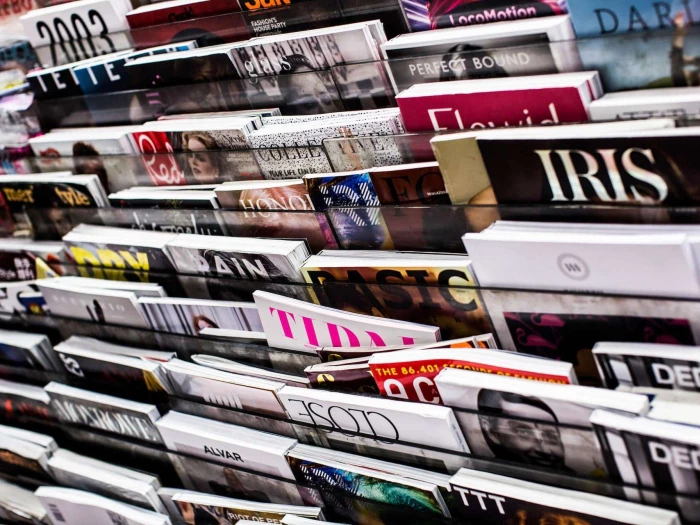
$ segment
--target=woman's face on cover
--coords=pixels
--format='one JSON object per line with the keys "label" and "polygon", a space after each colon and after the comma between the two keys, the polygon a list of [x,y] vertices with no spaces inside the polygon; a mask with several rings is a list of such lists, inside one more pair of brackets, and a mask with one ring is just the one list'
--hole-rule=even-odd
{"label": "woman's face on cover", "polygon": [[338,110],[335,99],[326,87],[320,75],[307,75],[298,73],[293,75],[289,80],[289,85],[290,93],[285,94],[285,98],[295,106],[301,114],[313,114],[334,112]]}
{"label": "woman's face on cover", "polygon": [[208,153],[202,153],[207,151],[206,146],[201,142],[195,138],[191,138],[186,145],[188,150],[191,152],[188,157],[189,166],[195,178],[199,181],[205,183],[215,181],[219,175],[219,170],[211,161]]}

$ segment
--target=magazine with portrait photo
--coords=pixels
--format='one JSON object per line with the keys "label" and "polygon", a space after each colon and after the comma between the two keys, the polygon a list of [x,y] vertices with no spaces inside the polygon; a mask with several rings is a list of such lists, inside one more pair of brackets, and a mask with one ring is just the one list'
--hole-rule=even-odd
{"label": "magazine with portrait photo", "polygon": [[649,408],[649,402],[646,396],[575,385],[567,385],[526,380],[465,370],[446,369],[434,380],[445,405],[456,408],[455,414],[472,451],[479,457],[489,457],[593,479],[605,478],[605,464],[589,419],[595,409],[604,408],[636,415],[645,415]]}

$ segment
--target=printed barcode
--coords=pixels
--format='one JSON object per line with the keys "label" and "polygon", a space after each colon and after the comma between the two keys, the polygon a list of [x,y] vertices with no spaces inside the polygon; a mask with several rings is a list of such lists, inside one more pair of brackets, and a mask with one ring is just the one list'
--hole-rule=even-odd
{"label": "printed barcode", "polygon": [[49,504],[49,508],[53,516],[56,520],[57,521],[61,522],[65,522],[65,520],[57,505],[53,504]]}
{"label": "printed barcode", "polygon": [[109,511],[107,511],[109,517],[111,521],[114,525],[129,525],[127,519],[123,516],[119,514]]}

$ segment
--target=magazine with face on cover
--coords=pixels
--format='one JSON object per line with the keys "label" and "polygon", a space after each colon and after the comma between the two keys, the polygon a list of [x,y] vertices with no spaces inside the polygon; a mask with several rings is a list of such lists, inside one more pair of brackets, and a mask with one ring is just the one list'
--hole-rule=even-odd
{"label": "magazine with face on cover", "polygon": [[272,209],[289,210],[315,210],[314,205],[310,198],[305,184],[302,179],[282,180],[243,181],[227,182],[219,186],[214,191],[223,209],[251,209],[268,210]]}
{"label": "magazine with face on cover", "polygon": [[170,525],[171,521],[167,515],[144,509],[81,490],[52,486],[42,486],[34,492],[51,517],[52,522],[57,523],[63,522],[78,525],[114,525],[115,522],[124,523],[128,525]]}
{"label": "magazine with face on cover", "polygon": [[286,413],[275,393],[283,387],[285,383],[268,379],[258,378],[241,374],[235,374],[188,362],[174,359],[162,366],[176,395],[197,399],[216,405],[272,415],[280,417],[286,417]]}
{"label": "magazine with face on cover", "polygon": [[168,450],[189,454],[204,459],[229,465],[234,467],[287,479],[295,479],[285,459],[286,452],[298,442],[294,439],[230,424],[172,411],[155,423]]}
{"label": "magazine with face on cover", "polygon": [[605,390],[600,388],[533,381],[504,376],[483,374],[466,370],[444,369],[435,380],[443,402],[456,409],[455,414],[473,453],[479,457],[490,457],[595,479],[600,478],[605,469],[603,457],[599,449],[589,418],[594,410],[601,408],[643,416],[649,409],[649,399],[642,395]]}
{"label": "magazine with face on cover", "polygon": [[199,335],[204,328],[219,328],[259,332],[263,330],[259,316],[253,303],[191,299],[187,298],[162,298],[142,297],[137,300],[139,305],[143,310],[149,322],[149,327],[157,331],[187,335]]}
{"label": "magazine with face on cover", "polygon": [[165,508],[159,498],[156,491],[160,488],[160,482],[156,476],[140,472],[132,469],[121,467],[62,449],[53,454],[48,463],[48,468],[55,480],[61,485],[91,492],[110,498],[158,512],[165,512]]}

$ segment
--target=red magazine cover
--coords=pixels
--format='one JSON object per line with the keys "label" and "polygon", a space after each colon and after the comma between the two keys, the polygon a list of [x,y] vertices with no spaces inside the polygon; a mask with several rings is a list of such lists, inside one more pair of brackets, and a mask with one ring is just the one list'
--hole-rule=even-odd
{"label": "red magazine cover", "polygon": [[[533,364],[518,363],[517,355],[510,366],[496,366],[485,359],[480,359],[467,348],[461,353],[457,347],[442,350],[422,350],[413,352],[414,359],[406,359],[411,351],[401,351],[376,354],[370,361],[370,369],[373,377],[382,396],[436,404],[442,404],[434,379],[443,368],[453,368],[551,383],[570,384],[570,379],[564,371],[559,375],[534,371]],[[485,349],[481,349],[477,352],[490,352]],[[419,359],[416,354],[421,355]]]}
{"label": "red magazine cover", "polygon": [[173,149],[166,133],[162,132],[134,132],[131,136],[133,142],[138,151],[142,153],[142,160],[154,185],[159,186],[165,186],[182,185],[186,184],[184,172],[178,164],[174,156],[169,153],[173,153]]}
{"label": "red magazine cover", "polygon": [[131,34],[134,45],[137,49],[141,49],[190,40],[197,40],[200,47],[247,40],[250,36],[244,20],[241,13],[235,12],[221,15],[194,19],[173,23],[168,23],[150,27],[145,27],[132,30]]}
{"label": "red magazine cover", "polygon": [[397,99],[407,132],[457,130],[469,130],[579,122],[589,121],[588,112],[578,88],[569,86],[538,89],[514,89],[506,91],[416,96],[410,96],[410,92],[398,96]]}
{"label": "red magazine cover", "polygon": [[189,1],[180,1],[164,2],[147,6],[134,10],[127,14],[127,20],[131,29],[135,29],[165,24],[170,24],[229,13],[240,11],[240,7],[237,0],[191,0]]}

